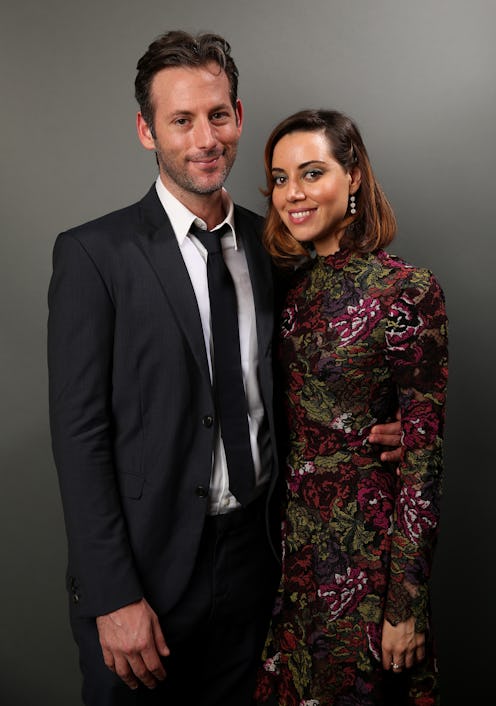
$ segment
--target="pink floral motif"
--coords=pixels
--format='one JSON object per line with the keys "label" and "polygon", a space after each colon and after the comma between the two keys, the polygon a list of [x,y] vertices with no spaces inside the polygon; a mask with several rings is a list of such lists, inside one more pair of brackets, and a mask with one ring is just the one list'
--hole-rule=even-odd
{"label": "pink floral motif", "polygon": [[422,498],[422,492],[409,486],[404,485],[401,490],[399,498],[400,508],[400,512],[398,520],[403,530],[410,541],[417,543],[423,534],[435,528],[437,524],[436,517],[430,509],[431,505],[430,501]]}
{"label": "pink floral motif", "polygon": [[439,417],[432,408],[432,403],[427,400],[412,400],[408,402],[408,413],[405,417],[403,428],[404,436],[403,443],[406,448],[414,448],[421,449],[432,444],[439,433],[440,422]]}
{"label": "pink floral motif", "polygon": [[307,462],[303,464],[303,465],[296,469],[289,465],[288,466],[288,473],[287,480],[288,486],[291,492],[296,493],[299,489],[303,478],[308,475],[315,473],[315,466],[313,462]]}
{"label": "pink floral motif", "polygon": [[288,307],[283,310],[281,317],[281,335],[285,338],[290,336],[294,329],[296,319],[297,311],[297,307]]}
{"label": "pink floral motif", "polygon": [[347,307],[347,313],[341,316],[336,318],[329,324],[329,328],[338,331],[341,341],[342,346],[354,343],[365,338],[368,334],[377,324],[381,316],[380,304],[378,299],[368,298],[370,299],[360,299],[358,305],[351,305]]}
{"label": "pink floral motif", "polygon": [[281,315],[281,335],[285,338],[291,335],[294,331],[297,319],[298,313],[298,306],[296,305],[294,306],[289,306],[284,309]]}
{"label": "pink floral motif", "polygon": [[381,639],[382,635],[381,626],[375,623],[369,622],[366,625],[366,630],[369,648],[377,661],[381,661]]}
{"label": "pink floral motif", "polygon": [[[394,323],[392,327],[385,332],[386,341],[388,346],[405,348],[412,340],[420,329],[424,326],[424,322],[413,301],[404,293],[402,297],[390,307],[390,316]],[[417,349],[420,353],[420,349]]]}
{"label": "pink floral motif", "polygon": [[270,672],[274,672],[279,673],[280,653],[279,651],[273,658],[269,658],[265,661],[264,666],[265,671]]}
{"label": "pink floral motif", "polygon": [[354,610],[363,597],[368,593],[367,584],[367,576],[363,570],[356,568],[348,567],[345,575],[336,574],[334,582],[320,587],[318,591],[319,597],[324,598],[328,604],[330,615],[330,620],[334,620],[343,615]]}
{"label": "pink floral motif", "polygon": [[391,492],[387,493],[377,486],[371,485],[367,487],[363,487],[358,490],[358,503],[364,514],[365,518],[375,526],[385,530],[389,533],[391,528],[393,508],[391,498]]}

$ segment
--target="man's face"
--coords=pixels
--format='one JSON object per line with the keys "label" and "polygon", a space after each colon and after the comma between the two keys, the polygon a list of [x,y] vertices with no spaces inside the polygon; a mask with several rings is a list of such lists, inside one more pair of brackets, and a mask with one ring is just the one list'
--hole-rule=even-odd
{"label": "man's face", "polygon": [[228,78],[224,71],[220,71],[217,64],[212,63],[204,67],[176,67],[163,69],[152,80],[151,94],[154,111],[154,136],[142,116],[138,113],[138,134],[143,146],[156,152],[159,164],[161,179],[168,190],[187,206],[193,195],[209,195],[219,190],[227,178],[235,159],[242,126],[242,107],[239,101],[234,111],[230,98]]}

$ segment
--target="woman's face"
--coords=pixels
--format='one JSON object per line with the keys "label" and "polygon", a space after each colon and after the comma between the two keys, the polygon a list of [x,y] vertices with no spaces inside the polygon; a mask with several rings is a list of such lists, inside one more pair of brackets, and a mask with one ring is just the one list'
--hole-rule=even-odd
{"label": "woman's face", "polygon": [[342,223],[348,208],[349,196],[357,191],[360,184],[360,169],[354,168],[348,173],[332,156],[327,138],[323,132],[312,132],[301,131],[286,134],[274,147],[272,162],[272,173],[274,184],[272,195],[272,202],[280,217],[293,237],[301,243],[312,242],[319,255],[328,255],[339,250],[339,240],[343,232]]}

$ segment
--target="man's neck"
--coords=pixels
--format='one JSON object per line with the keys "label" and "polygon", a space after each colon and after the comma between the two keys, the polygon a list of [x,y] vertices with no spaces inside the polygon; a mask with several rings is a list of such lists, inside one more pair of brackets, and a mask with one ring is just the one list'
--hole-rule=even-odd
{"label": "man's neck", "polygon": [[223,221],[226,215],[221,189],[209,194],[199,194],[183,190],[174,183],[166,179],[165,180],[161,174],[160,178],[166,189],[188,209],[198,217],[205,221],[209,230],[211,230]]}

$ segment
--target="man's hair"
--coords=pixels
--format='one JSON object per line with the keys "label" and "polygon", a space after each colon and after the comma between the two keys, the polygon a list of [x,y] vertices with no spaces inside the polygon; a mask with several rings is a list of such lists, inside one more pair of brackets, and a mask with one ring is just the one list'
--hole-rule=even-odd
{"label": "man's hair", "polygon": [[287,134],[298,132],[318,132],[324,134],[327,139],[331,156],[349,173],[355,166],[361,171],[361,182],[356,197],[356,214],[345,216],[342,225],[344,233],[340,242],[344,246],[357,252],[369,252],[388,245],[396,234],[396,219],[389,203],[374,175],[367,152],[360,133],[355,123],[347,116],[337,111],[323,110],[304,110],[285,119],[275,127],[268,139],[265,149],[264,160],[267,188],[263,193],[268,197],[268,210],[264,233],[264,244],[271,255],[279,264],[290,266],[308,254],[308,250],[293,237],[281,220],[272,202],[272,194],[275,183],[272,174],[272,162],[275,146]]}
{"label": "man's hair", "polygon": [[230,44],[220,35],[209,33],[201,33],[195,36],[183,31],[178,30],[164,33],[151,43],[147,51],[139,60],[137,64],[137,75],[135,81],[135,96],[140,108],[141,114],[154,135],[154,108],[151,93],[151,87],[154,76],[163,69],[173,67],[203,67],[212,62],[216,63],[219,67],[219,71],[225,71],[229,82],[231,103],[236,111],[238,83],[238,70],[232,57]]}

